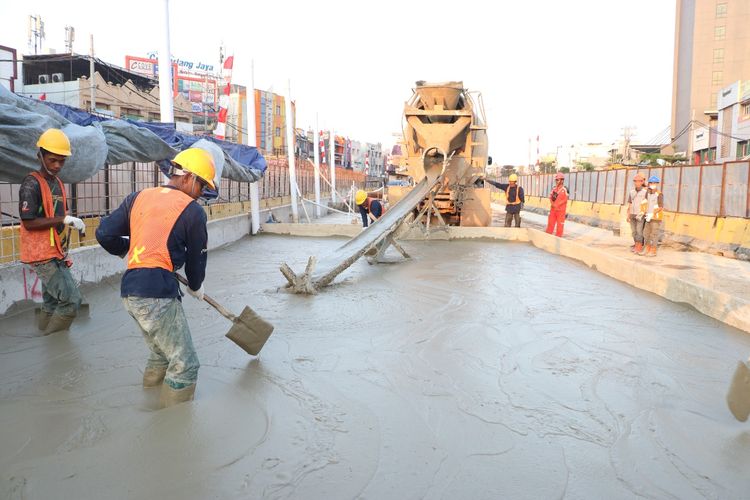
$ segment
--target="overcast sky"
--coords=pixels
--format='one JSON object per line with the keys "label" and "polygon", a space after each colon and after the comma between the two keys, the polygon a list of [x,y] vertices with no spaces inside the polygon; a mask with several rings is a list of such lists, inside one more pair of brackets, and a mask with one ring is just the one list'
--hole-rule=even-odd
{"label": "overcast sky", "polygon": [[[233,82],[250,85],[250,59],[255,59],[256,87],[285,94],[289,78],[298,111],[297,126],[313,126],[318,112],[321,127],[335,126],[337,133],[365,141],[393,142],[393,133],[400,131],[403,106],[416,80],[462,80],[467,88],[483,92],[490,134],[490,153],[498,163],[526,164],[529,137],[541,136],[541,152],[554,151],[556,146],[576,142],[613,142],[626,124],[637,127],[637,140],[648,141],[670,123],[675,0],[537,0],[482,2],[383,0],[369,2],[321,1],[221,1],[171,0],[171,44],[173,57],[218,64],[219,45],[223,41],[235,58]],[[76,27],[74,51],[88,53],[89,33],[93,33],[98,58],[123,66],[125,54],[140,56],[159,49],[162,20],[160,0],[117,2],[29,0],[24,2],[5,0],[0,1],[0,43],[27,52],[27,16],[40,13],[46,24],[46,46],[63,51],[65,24]]]}

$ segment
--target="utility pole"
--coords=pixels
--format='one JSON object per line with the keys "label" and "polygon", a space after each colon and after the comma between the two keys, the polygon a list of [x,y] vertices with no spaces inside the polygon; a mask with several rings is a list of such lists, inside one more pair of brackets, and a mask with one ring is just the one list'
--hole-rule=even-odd
{"label": "utility pole", "polygon": [[632,138],[635,132],[635,127],[628,126],[623,128],[623,161],[631,161],[631,153],[630,146]]}
{"label": "utility pole", "polygon": [[90,112],[94,114],[96,107],[96,87],[95,72],[94,49],[94,38],[92,33],[90,36],[90,73],[89,77],[90,89]]}
{"label": "utility pole", "polygon": [[297,192],[296,170],[294,144],[295,135],[292,119],[292,110],[291,87],[290,81],[288,79],[286,111],[286,121],[287,151],[289,171],[290,192],[291,196],[292,218],[294,223],[299,222]]}
{"label": "utility pole", "polygon": [[316,112],[316,118],[314,136],[314,152],[315,156],[314,163],[314,184],[316,208],[316,217],[319,218],[322,216],[321,208],[320,181],[320,138],[318,114]]}
{"label": "utility pole", "polygon": [[336,146],[335,141],[335,136],[333,127],[331,127],[329,138],[329,147],[331,156],[330,167],[331,198],[331,203],[336,203],[337,199],[336,190],[336,173],[335,150]]}
{"label": "utility pole", "polygon": [[208,84],[208,75],[207,71],[204,75],[204,89],[203,104],[202,104],[204,115],[204,135],[208,130],[208,112],[207,108]]}
{"label": "utility pole", "polygon": [[[248,98],[248,145],[257,148],[256,121],[256,115],[254,81],[254,60],[251,60],[251,73],[250,92]],[[251,235],[257,234],[260,228],[260,201],[258,181],[250,184],[251,221]]]}
{"label": "utility pole", "polygon": [[169,0],[163,0],[163,22],[161,46],[158,56],[159,72],[160,119],[162,123],[174,123],[174,108],[172,84],[172,70],[169,25]]}
{"label": "utility pole", "polygon": [[42,40],[46,38],[44,30],[44,23],[40,15],[30,15],[28,21],[28,44],[30,49],[32,45],[32,37],[33,39],[33,45],[35,54],[42,50]]}

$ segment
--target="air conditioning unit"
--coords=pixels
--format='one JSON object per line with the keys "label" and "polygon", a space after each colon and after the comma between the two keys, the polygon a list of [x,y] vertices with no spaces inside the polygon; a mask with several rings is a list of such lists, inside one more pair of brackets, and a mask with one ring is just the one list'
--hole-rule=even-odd
{"label": "air conditioning unit", "polygon": [[63,73],[54,73],[50,76],[52,76],[52,82],[55,83],[59,83],[64,82],[64,77]]}
{"label": "air conditioning unit", "polygon": [[51,82],[50,75],[46,74],[42,74],[38,76],[38,83],[41,84],[47,84]]}

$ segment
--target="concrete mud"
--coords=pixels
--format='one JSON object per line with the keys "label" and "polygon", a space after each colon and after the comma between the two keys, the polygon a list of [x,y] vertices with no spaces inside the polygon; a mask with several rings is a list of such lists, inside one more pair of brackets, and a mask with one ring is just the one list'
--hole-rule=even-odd
{"label": "concrete mud", "polygon": [[205,291],[236,313],[248,304],[277,328],[258,358],[251,357],[224,337],[231,325],[206,304],[183,298],[201,365],[195,402],[158,411],[158,390],[140,387],[147,349],[135,324],[123,309],[116,279],[86,291],[92,318],[75,323],[71,332],[42,337],[35,329],[31,312],[0,319],[0,498],[46,499],[51,498],[293,498],[318,499],[381,498],[746,498],[750,489],[750,426],[734,421],[723,400],[737,361],[750,355],[750,336],[692,310],[609,278],[575,262],[523,244],[470,241],[403,242],[413,260],[387,265],[370,265],[362,258],[315,297],[288,293],[278,268],[281,261],[302,269],[309,255],[320,255],[341,245],[342,240],[260,235],[210,253]]}

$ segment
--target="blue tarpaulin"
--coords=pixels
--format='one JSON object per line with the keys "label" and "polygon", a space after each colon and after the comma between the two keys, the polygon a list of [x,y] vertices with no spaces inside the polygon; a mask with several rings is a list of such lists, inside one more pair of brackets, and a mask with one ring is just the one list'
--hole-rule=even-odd
{"label": "blue tarpaulin", "polygon": [[36,141],[43,131],[49,128],[62,128],[71,140],[73,152],[60,176],[65,182],[79,182],[92,176],[107,163],[114,164],[130,161],[159,161],[171,159],[180,151],[203,139],[217,145],[223,153],[224,164],[217,167],[223,177],[234,180],[254,182],[261,178],[266,169],[266,161],[256,148],[224,141],[208,136],[196,136],[178,132],[173,124],[102,118],[82,110],[61,104],[35,100],[17,95],[0,86],[0,181],[18,182],[30,172],[38,169]]}

